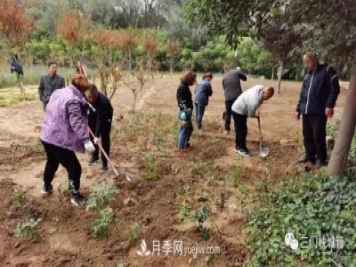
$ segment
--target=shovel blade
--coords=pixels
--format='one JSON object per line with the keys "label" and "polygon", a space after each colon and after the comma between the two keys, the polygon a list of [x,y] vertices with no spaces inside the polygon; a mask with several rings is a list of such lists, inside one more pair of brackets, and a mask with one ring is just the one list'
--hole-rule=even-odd
{"label": "shovel blade", "polygon": [[266,147],[260,147],[259,152],[259,156],[262,158],[266,158],[269,154],[269,149]]}

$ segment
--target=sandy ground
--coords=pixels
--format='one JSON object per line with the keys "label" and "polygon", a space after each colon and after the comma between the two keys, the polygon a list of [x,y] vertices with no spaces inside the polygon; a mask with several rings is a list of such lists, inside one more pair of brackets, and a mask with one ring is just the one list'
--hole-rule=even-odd
{"label": "sandy ground", "polygon": [[[212,81],[213,92],[204,119],[204,134],[193,133],[194,149],[185,158],[177,157],[173,138],[176,109],[176,92],[179,76],[165,76],[146,83],[145,89],[138,99],[137,106],[142,118],[151,114],[144,123],[140,123],[129,135],[130,126],[133,120],[127,112],[133,104],[132,94],[126,87],[120,87],[112,100],[115,109],[114,118],[124,113],[124,120],[114,122],[112,138],[112,158],[121,174],[119,179],[115,179],[115,184],[121,189],[112,206],[116,217],[116,224],[107,240],[90,237],[89,228],[97,213],[70,206],[68,193],[63,193],[67,185],[66,171],[60,166],[54,181],[56,192],[51,198],[42,198],[40,194],[45,157],[39,138],[43,112],[39,101],[25,102],[0,109],[0,196],[3,200],[0,206],[0,266],[118,266],[122,263],[126,266],[206,266],[207,257],[152,256],[145,258],[137,255],[141,238],[150,242],[155,239],[166,240],[183,240],[191,244],[220,246],[221,253],[211,259],[210,266],[238,266],[248,260],[250,253],[246,240],[245,229],[248,217],[238,211],[238,185],[229,180],[227,188],[221,186],[224,177],[232,176],[231,170],[238,170],[237,180],[256,189],[256,181],[264,181],[271,187],[280,180],[287,179],[305,170],[293,163],[303,152],[301,140],[301,122],[295,121],[293,116],[301,84],[292,82],[282,82],[282,95],[276,95],[262,106],[261,118],[263,141],[271,150],[268,160],[258,158],[258,133],[257,122],[253,119],[248,120],[248,145],[252,153],[251,159],[238,157],[234,151],[234,134],[223,135],[221,115],[224,109],[224,99],[220,76]],[[42,219],[40,230],[43,240],[37,244],[12,237],[11,231],[21,219],[37,216],[33,211],[14,209],[13,189],[18,187],[22,189]],[[180,223],[178,219],[182,201],[187,201],[194,209],[206,202],[212,210],[207,223],[215,233],[210,241],[202,241],[193,222]],[[99,173],[99,164],[91,167],[87,165],[88,154],[79,154],[83,169],[81,184],[84,194],[88,195],[91,187],[97,182],[114,179],[112,170],[103,175]],[[149,152],[154,152],[161,167],[158,180],[148,181],[142,177],[146,171],[141,159]],[[153,130],[158,120],[156,114],[163,114],[164,122],[161,126],[166,137],[163,151],[151,145],[157,134]],[[343,87],[332,122],[336,122],[341,117],[346,91]],[[143,222],[143,229],[139,231],[136,242],[129,242],[130,233],[137,222]],[[252,79],[242,85],[244,90],[255,84],[265,84],[276,85],[275,81]],[[221,211],[216,204],[223,193],[225,205]],[[180,189],[189,187],[193,190],[192,194],[181,194]],[[209,168],[210,172],[202,172],[202,167],[194,167],[199,165]],[[212,176],[217,177],[217,185],[212,183]],[[36,86],[27,86],[27,90],[36,90]],[[124,176],[130,176],[133,182],[127,182]],[[340,83],[345,88],[348,83]]]}

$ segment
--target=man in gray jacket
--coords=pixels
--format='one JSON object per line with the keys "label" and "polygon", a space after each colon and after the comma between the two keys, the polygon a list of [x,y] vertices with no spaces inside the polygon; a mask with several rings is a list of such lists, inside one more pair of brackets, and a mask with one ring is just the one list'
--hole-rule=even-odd
{"label": "man in gray jacket", "polygon": [[225,96],[225,113],[224,118],[225,122],[224,131],[225,134],[228,134],[230,130],[231,118],[232,113],[231,112],[231,108],[234,102],[239,96],[242,92],[241,84],[240,83],[240,79],[244,81],[248,80],[247,79],[247,76],[243,73],[239,67],[235,68],[237,69],[233,69],[229,70],[230,69],[226,68],[225,75],[222,82],[223,87]]}
{"label": "man in gray jacket", "polygon": [[56,89],[60,89],[65,87],[65,82],[64,78],[58,75],[57,74],[57,64],[54,62],[50,62],[48,63],[49,73],[46,75],[41,76],[38,90],[39,94],[39,97],[43,104],[43,110],[45,110],[48,103],[51,95]]}
{"label": "man in gray jacket", "polygon": [[270,86],[256,85],[241,94],[236,101],[232,104],[232,113],[234,121],[235,127],[236,138],[235,139],[235,152],[241,155],[246,156],[250,156],[250,153],[246,145],[247,127],[247,117],[257,118],[256,111],[264,101],[269,99],[273,96],[274,92],[274,88]]}

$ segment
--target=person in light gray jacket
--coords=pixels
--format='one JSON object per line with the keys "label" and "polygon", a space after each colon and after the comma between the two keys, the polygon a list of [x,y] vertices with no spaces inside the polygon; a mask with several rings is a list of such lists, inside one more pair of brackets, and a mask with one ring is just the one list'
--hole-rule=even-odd
{"label": "person in light gray jacket", "polygon": [[232,112],[231,114],[231,109],[232,105],[242,92],[242,90],[240,80],[246,81],[247,80],[247,76],[242,72],[240,66],[235,69],[228,70],[230,69],[227,66],[225,69],[225,75],[223,79],[222,84],[224,90],[225,100],[225,109],[224,116],[223,116],[225,121],[224,132],[226,134],[228,134],[230,130],[231,118]]}
{"label": "person in light gray jacket", "polygon": [[270,86],[256,85],[242,93],[232,105],[232,115],[234,120],[236,137],[235,138],[235,152],[241,155],[246,156],[250,156],[250,153],[246,145],[247,127],[247,117],[257,118],[256,112],[263,102],[264,101],[269,99],[273,96],[274,92],[274,88]]}
{"label": "person in light gray jacket", "polygon": [[50,97],[55,90],[60,89],[65,87],[65,82],[64,78],[58,75],[57,74],[57,64],[54,62],[50,62],[48,63],[49,73],[46,75],[41,76],[38,90],[40,99],[43,104],[43,110],[45,111],[47,105],[49,101]]}

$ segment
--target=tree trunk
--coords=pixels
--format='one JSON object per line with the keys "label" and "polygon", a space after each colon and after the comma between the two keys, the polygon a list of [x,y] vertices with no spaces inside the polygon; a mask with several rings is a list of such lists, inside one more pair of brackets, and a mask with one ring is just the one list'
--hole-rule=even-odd
{"label": "tree trunk", "polygon": [[356,66],[354,66],[350,82],[345,105],[342,116],[341,122],[335,143],[328,166],[327,171],[328,176],[338,176],[342,175],[345,169],[350,148],[353,136],[355,131],[356,121]]}
{"label": "tree trunk", "polygon": [[285,60],[281,59],[279,61],[279,66],[278,79],[277,90],[278,94],[281,94],[281,84],[283,72],[284,65],[284,61]]}
{"label": "tree trunk", "polygon": [[131,74],[132,68],[132,53],[130,49],[128,53],[129,57],[129,70]]}
{"label": "tree trunk", "polygon": [[170,73],[172,76],[173,72],[173,60],[171,60],[169,66],[170,64]]}
{"label": "tree trunk", "polygon": [[272,69],[271,80],[274,80],[275,72],[275,67],[274,65]]}

